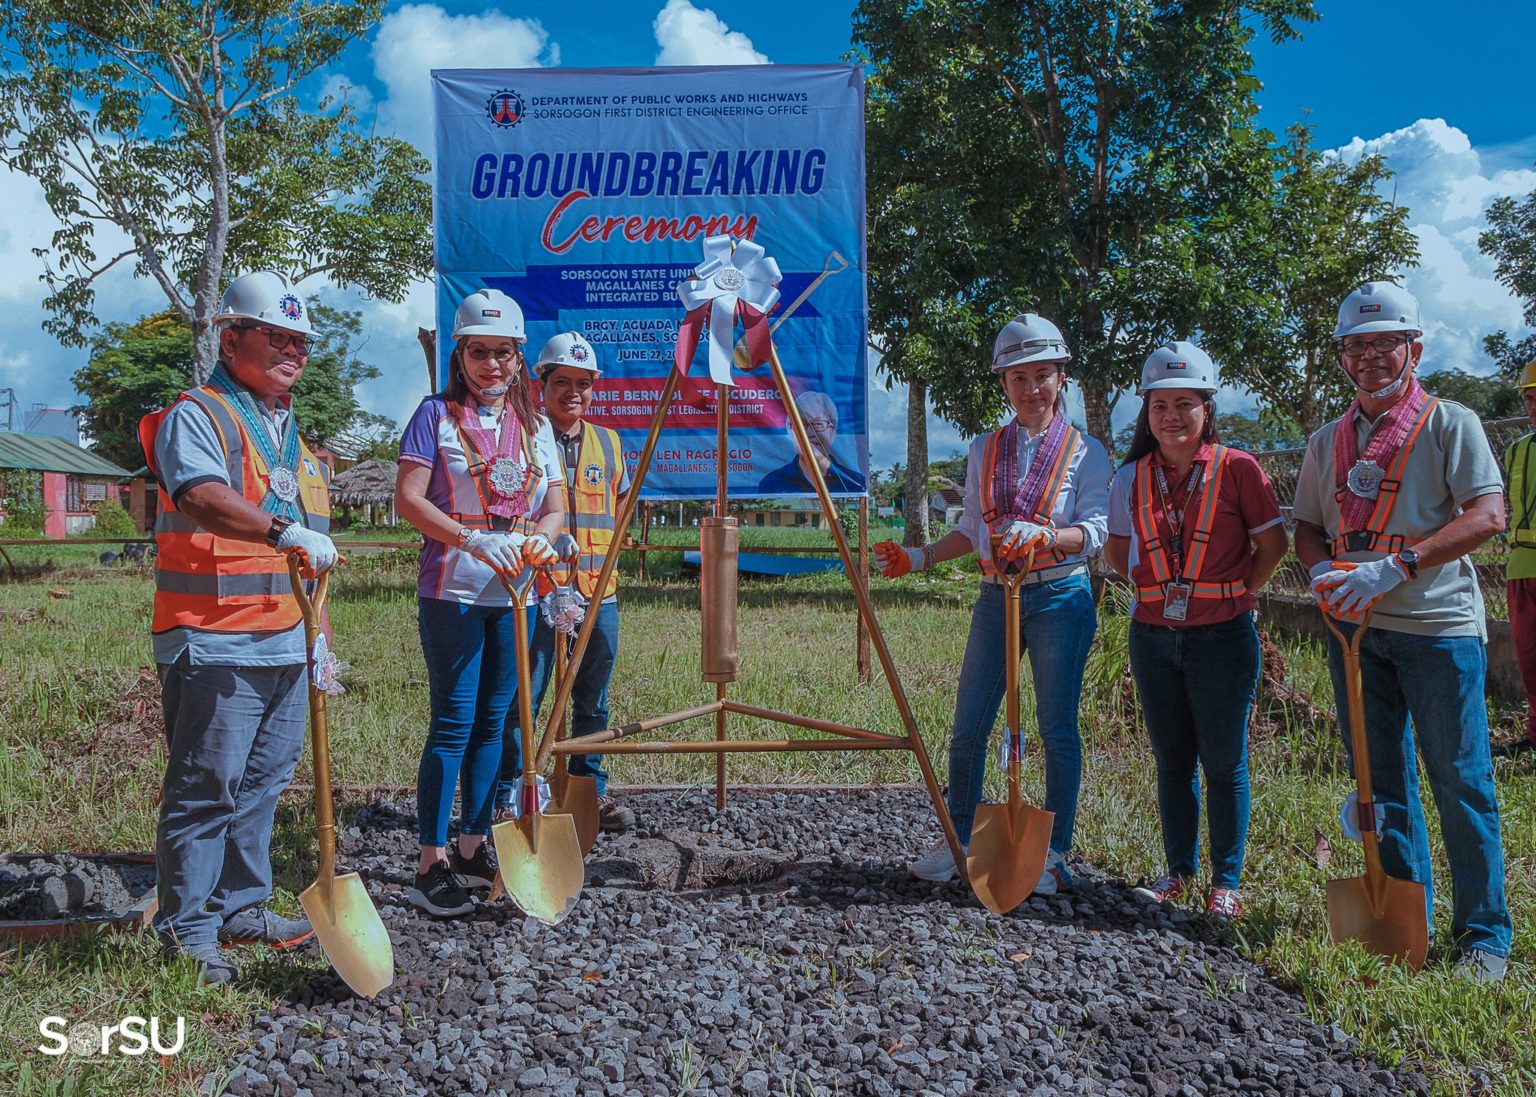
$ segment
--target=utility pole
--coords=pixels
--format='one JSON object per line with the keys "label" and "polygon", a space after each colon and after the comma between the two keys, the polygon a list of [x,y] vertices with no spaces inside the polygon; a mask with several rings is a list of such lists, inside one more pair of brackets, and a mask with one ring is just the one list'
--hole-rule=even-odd
{"label": "utility pole", "polygon": [[0,406],[6,410],[6,431],[13,431],[15,417],[18,406],[15,390],[11,388],[0,388]]}

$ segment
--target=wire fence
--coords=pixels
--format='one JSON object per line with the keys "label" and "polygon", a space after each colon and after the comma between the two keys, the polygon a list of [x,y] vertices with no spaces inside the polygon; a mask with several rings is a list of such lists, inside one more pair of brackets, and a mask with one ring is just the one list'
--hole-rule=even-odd
{"label": "wire fence", "polygon": [[[1507,540],[1502,535],[1483,546],[1472,556],[1485,600],[1487,616],[1493,619],[1507,620],[1507,605],[1505,589],[1505,567],[1508,551]],[[1289,530],[1294,530],[1292,509],[1304,448],[1260,452],[1254,455],[1271,479]],[[1501,466],[1504,450],[1516,439],[1531,430],[1530,420],[1523,417],[1484,421],[1483,425],[1490,445]],[[1268,588],[1280,594],[1306,595],[1309,585],[1306,571],[1291,553],[1277,570]]]}

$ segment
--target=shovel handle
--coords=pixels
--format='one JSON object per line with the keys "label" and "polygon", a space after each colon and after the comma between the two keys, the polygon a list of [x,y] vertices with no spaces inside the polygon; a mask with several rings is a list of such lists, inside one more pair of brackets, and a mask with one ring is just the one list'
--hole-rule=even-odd
{"label": "shovel handle", "polygon": [[533,748],[533,716],[531,699],[530,644],[526,600],[536,581],[539,568],[529,567],[529,578],[516,587],[505,574],[498,570],[497,575],[512,601],[516,649],[517,697],[520,727],[520,744],[524,769],[523,778],[523,805],[525,811],[530,795],[537,815],[536,773],[538,768],[535,762]]}
{"label": "shovel handle", "polygon": [[306,659],[305,667],[308,693],[318,853],[318,874],[327,902],[330,901],[330,878],[334,875],[335,845],[334,809],[330,780],[326,694],[316,685],[312,657],[320,632],[321,615],[326,601],[330,571],[325,571],[318,577],[313,598],[304,588],[303,553],[295,551],[288,553],[288,565],[292,589],[304,620]]}
{"label": "shovel handle", "polygon": [[[1016,561],[998,562],[995,553],[1003,538],[995,533],[992,540],[996,570],[1005,591],[1005,720],[1005,735],[1019,734],[1020,716],[1020,665],[1022,658],[1022,646],[1020,617],[1022,584],[1032,570],[1037,546],[1031,542],[1024,556],[1022,566],[1015,568]],[[1020,779],[1021,763],[1017,753],[1007,744],[1007,774],[1010,809],[1016,812],[1021,804]]]}
{"label": "shovel handle", "polygon": [[1350,726],[1349,732],[1358,802],[1361,806],[1359,823],[1368,876],[1375,880],[1384,879],[1385,873],[1381,866],[1375,822],[1373,786],[1366,731],[1362,675],[1360,663],[1360,647],[1371,617],[1371,611],[1367,609],[1351,636],[1346,639],[1342,629],[1331,615],[1323,611],[1325,626],[1341,647]]}

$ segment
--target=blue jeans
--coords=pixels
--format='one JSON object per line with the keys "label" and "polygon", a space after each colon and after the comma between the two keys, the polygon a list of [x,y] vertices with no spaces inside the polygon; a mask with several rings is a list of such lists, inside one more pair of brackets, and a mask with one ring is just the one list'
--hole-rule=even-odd
{"label": "blue jeans", "polygon": [[1259,676],[1261,651],[1251,612],[1222,623],[1191,627],[1165,627],[1132,620],[1129,627],[1129,658],[1157,768],[1158,798],[1167,870],[1173,876],[1194,876],[1197,870],[1200,815],[1199,767],[1206,778],[1212,886],[1227,888],[1239,887],[1250,814],[1250,788],[1246,748],[1248,719]]}
{"label": "blue jeans", "polygon": [[[1362,641],[1360,656],[1368,749],[1375,802],[1384,805],[1385,823],[1379,835],[1382,865],[1388,875],[1424,883],[1431,930],[1433,926],[1433,888],[1430,847],[1421,803],[1416,753],[1422,756],[1438,812],[1451,875],[1453,907],[1452,934],[1455,943],[1507,957],[1513,940],[1506,898],[1499,814],[1493,777],[1485,696],[1486,650],[1478,637],[1436,637],[1370,628]],[[1330,635],[1329,663],[1346,748],[1351,757],[1342,651]],[[1351,637],[1356,626],[1345,623],[1342,629]]]}
{"label": "blue jeans", "polygon": [[275,810],[281,790],[289,784],[302,751],[306,729],[307,685],[304,666],[248,667],[190,664],[185,651],[175,663],[159,665],[168,752],[156,838],[158,910],[153,922],[162,939],[185,946],[212,945],[224,920],[244,908],[266,901],[273,887],[269,851]]}
{"label": "blue jeans", "polygon": [[[1021,645],[1029,660],[1034,686],[1038,732],[1044,746],[1046,777],[1045,809],[1055,813],[1050,848],[1065,854],[1071,845],[1080,780],[1081,752],[1077,721],[1086,656],[1096,631],[1096,616],[1088,575],[1081,574],[1024,586],[1021,591]],[[983,581],[973,616],[959,680],[950,754],[948,806],[961,843],[968,844],[983,788],[991,735],[1005,692],[1006,595],[1001,585]]]}
{"label": "blue jeans", "polygon": [[536,609],[518,610],[508,607],[479,606],[438,599],[419,598],[419,631],[428,674],[431,720],[418,771],[418,839],[423,846],[445,846],[455,784],[461,786],[461,833],[488,835],[492,811],[492,794],[501,760],[503,723],[517,691],[515,611],[528,613],[530,629]]}
{"label": "blue jeans", "polygon": [[[619,634],[618,604],[617,600],[594,607],[597,618],[573,687],[569,706],[572,737],[608,728],[608,690],[618,648]],[[540,616],[533,637],[532,702],[535,719],[535,742],[542,726],[537,719],[553,669],[557,633]],[[517,706],[513,706],[508,715],[503,737],[504,746],[496,797],[498,806],[509,806],[515,798],[517,783],[523,771],[520,735],[520,718]],[[586,754],[568,756],[568,772],[574,776],[594,777],[599,797],[606,794],[608,775],[601,767],[601,755]]]}

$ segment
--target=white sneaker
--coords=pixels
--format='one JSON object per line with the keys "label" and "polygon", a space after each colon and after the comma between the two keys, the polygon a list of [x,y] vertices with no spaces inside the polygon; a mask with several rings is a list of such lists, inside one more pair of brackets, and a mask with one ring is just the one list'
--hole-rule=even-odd
{"label": "white sneaker", "polygon": [[922,857],[908,864],[907,870],[912,877],[933,882],[942,882],[955,879],[958,874],[956,863],[946,839],[941,836],[930,850]]}
{"label": "white sneaker", "polygon": [[1062,888],[1065,877],[1065,856],[1052,848],[1048,853],[1048,857],[1040,878],[1031,894],[1048,896],[1057,894]]}

